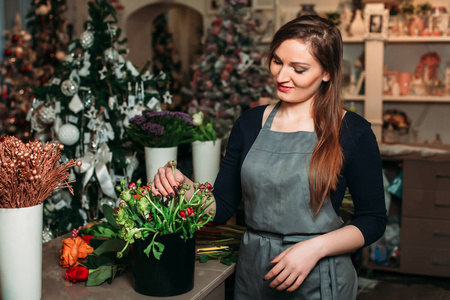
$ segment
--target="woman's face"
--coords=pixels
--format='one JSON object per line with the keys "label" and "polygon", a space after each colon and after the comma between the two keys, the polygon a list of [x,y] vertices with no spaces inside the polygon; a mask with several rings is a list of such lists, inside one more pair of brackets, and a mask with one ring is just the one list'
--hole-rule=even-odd
{"label": "woman's face", "polygon": [[310,52],[309,45],[305,44],[302,40],[290,39],[283,42],[274,52],[270,65],[270,71],[273,77],[277,91],[277,95],[281,100],[292,103],[301,103],[312,100],[322,81],[329,81],[330,77],[328,73],[324,71],[321,65]]}

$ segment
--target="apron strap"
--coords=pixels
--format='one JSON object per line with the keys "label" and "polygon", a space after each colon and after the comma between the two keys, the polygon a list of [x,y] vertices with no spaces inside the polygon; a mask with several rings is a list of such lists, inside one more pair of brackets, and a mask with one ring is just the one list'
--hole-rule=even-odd
{"label": "apron strap", "polygon": [[327,257],[319,261],[320,278],[321,284],[320,283],[321,295],[321,300],[338,300],[338,287],[336,269],[336,261],[334,257]]}
{"label": "apron strap", "polygon": [[268,117],[265,123],[264,124],[263,129],[270,130],[270,129],[272,125],[273,120],[278,109],[281,104],[281,99],[275,106]]}

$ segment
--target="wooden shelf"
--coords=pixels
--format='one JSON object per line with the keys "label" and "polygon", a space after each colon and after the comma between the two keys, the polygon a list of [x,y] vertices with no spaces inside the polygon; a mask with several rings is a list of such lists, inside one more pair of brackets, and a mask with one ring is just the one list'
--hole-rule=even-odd
{"label": "wooden shelf", "polygon": [[383,96],[383,101],[386,102],[419,102],[417,103],[424,102],[428,102],[426,103],[435,102],[446,103],[450,103],[450,96]]}
{"label": "wooden shelf", "polygon": [[364,43],[364,41],[365,41],[363,37],[353,37],[347,36],[342,38],[344,43]]}
{"label": "wooden shelf", "polygon": [[364,102],[365,100],[365,95],[348,94],[344,94],[343,97],[344,101],[360,101]]}
{"label": "wooden shelf", "polygon": [[402,43],[415,42],[422,42],[420,43],[429,42],[450,42],[450,37],[448,36],[439,36],[437,37],[433,36],[427,37],[417,36],[390,36],[392,37],[388,37],[387,41],[390,42]]}

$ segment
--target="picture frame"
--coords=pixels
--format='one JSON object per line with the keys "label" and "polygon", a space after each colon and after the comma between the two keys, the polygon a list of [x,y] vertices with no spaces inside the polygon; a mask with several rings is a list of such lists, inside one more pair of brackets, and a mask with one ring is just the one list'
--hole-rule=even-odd
{"label": "picture frame", "polygon": [[216,14],[217,14],[220,6],[224,4],[223,0],[207,0],[206,3],[206,10],[207,14],[211,15]]}
{"label": "picture frame", "polygon": [[386,40],[388,36],[389,10],[385,9],[382,9],[370,7],[366,6],[364,11],[365,39]]}
{"label": "picture frame", "polygon": [[252,0],[253,2],[252,8],[255,10],[263,10],[274,9],[275,4],[275,0]]}

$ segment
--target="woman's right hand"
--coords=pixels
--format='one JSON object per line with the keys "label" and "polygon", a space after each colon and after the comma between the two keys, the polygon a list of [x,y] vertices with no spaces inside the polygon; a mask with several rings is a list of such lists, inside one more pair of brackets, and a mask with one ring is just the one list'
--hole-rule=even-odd
{"label": "woman's right hand", "polygon": [[160,168],[159,168],[157,173],[155,174],[154,179],[151,185],[151,190],[154,195],[161,195],[166,197],[169,196],[174,197],[176,193],[175,192],[180,184],[182,184],[188,180],[176,167],[172,167],[168,162],[167,164]]}

